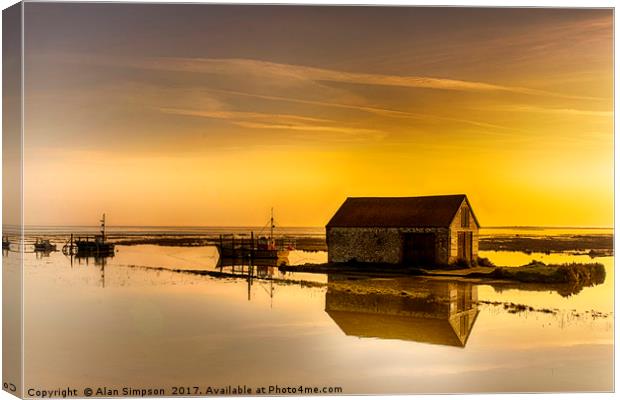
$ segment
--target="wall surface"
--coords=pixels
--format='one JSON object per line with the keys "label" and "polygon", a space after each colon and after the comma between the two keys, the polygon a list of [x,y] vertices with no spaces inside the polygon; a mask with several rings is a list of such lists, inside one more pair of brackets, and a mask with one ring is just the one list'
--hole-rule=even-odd
{"label": "wall surface", "polygon": [[[454,263],[458,261],[458,232],[472,232],[472,257],[474,260],[477,258],[479,245],[479,230],[471,210],[466,201],[463,202],[450,226],[450,246],[449,263]],[[461,226],[461,219],[464,206],[469,214],[469,222],[468,226],[464,227]]]}
{"label": "wall surface", "polygon": [[402,262],[402,235],[406,233],[436,233],[435,251],[438,263],[447,263],[449,254],[449,232],[447,228],[334,228],[327,228],[328,262],[348,262],[352,261],[374,263],[398,264]]}

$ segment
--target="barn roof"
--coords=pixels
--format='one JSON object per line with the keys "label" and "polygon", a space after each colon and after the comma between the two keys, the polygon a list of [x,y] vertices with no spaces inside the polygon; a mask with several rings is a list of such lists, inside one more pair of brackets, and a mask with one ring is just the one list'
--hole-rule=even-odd
{"label": "barn roof", "polygon": [[469,311],[468,324],[464,326],[464,331],[458,331],[461,327],[459,314],[451,319],[447,318],[443,319],[369,313],[332,310],[325,310],[328,314],[345,334],[349,336],[388,339],[394,339],[424,343],[461,347],[465,347],[480,310],[474,309]]}
{"label": "barn roof", "polygon": [[[328,223],[326,227],[448,227],[452,221],[463,201],[466,200],[469,205],[466,195],[460,194],[456,195],[449,195],[414,197],[348,197]],[[474,216],[475,223],[479,226],[478,222]]]}

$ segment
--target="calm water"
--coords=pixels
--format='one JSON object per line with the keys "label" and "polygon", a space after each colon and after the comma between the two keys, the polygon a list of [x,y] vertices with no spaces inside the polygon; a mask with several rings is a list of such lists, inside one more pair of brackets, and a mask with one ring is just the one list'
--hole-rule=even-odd
{"label": "calm water", "polygon": [[[58,252],[43,256],[33,253],[25,254],[25,388],[91,387],[157,387],[186,386],[246,385],[251,386],[340,386],[344,393],[433,393],[504,391],[609,391],[613,389],[613,257],[596,258],[606,266],[607,278],[604,284],[582,290],[566,298],[554,290],[483,285],[416,278],[345,280],[341,277],[311,274],[284,274],[272,267],[257,267],[255,274],[274,279],[220,278],[175,272],[170,269],[217,270],[217,251],[211,247],[171,247],[142,245],[119,247],[115,256],[106,260],[72,260]],[[546,262],[593,261],[586,256],[527,254],[508,252],[482,252],[484,256],[501,265],[520,265],[537,258]],[[325,261],[326,253],[291,252],[290,264]],[[11,260],[15,253],[4,254],[4,268],[18,268]],[[529,311],[516,311],[508,302],[532,307]]]}

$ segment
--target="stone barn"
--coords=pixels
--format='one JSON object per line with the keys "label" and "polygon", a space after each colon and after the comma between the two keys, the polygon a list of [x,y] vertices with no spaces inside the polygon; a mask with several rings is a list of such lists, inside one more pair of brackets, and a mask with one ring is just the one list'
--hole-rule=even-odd
{"label": "stone barn", "polygon": [[326,235],[329,262],[352,262],[398,264],[417,266],[451,264],[460,262],[470,265],[477,259],[479,225],[466,195],[452,195],[413,197],[369,197],[347,198],[326,226]]}

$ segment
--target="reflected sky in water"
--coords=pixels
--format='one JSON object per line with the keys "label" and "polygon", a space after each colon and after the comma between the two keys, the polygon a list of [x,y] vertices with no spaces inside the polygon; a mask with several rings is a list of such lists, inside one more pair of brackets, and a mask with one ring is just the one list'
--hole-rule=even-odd
{"label": "reflected sky in water", "polygon": [[[92,260],[71,260],[57,252],[43,258],[32,253],[25,254],[25,357],[26,387],[57,386],[192,385],[341,385],[346,393],[406,393],[488,391],[539,391],[612,390],[613,353],[613,279],[613,257],[597,258],[606,265],[607,282],[567,298],[550,289],[530,290],[416,278],[366,279],[352,280],[345,277],[310,274],[285,274],[271,267],[254,270],[254,277],[221,278],[174,272],[169,269],[193,269],[216,270],[217,252],[208,247],[187,248],[147,246],[119,246],[117,254],[103,265]],[[325,253],[291,253],[292,262],[320,262]],[[511,302],[531,306],[535,311],[514,312],[504,305]],[[483,254],[494,260],[522,257],[522,253]],[[578,261],[580,256],[551,255]],[[607,314],[607,318],[592,314],[591,310]],[[10,252],[4,261],[16,255]]]}

